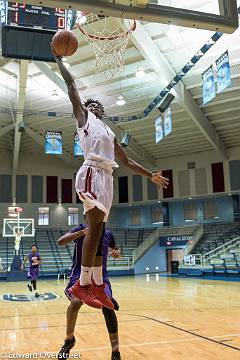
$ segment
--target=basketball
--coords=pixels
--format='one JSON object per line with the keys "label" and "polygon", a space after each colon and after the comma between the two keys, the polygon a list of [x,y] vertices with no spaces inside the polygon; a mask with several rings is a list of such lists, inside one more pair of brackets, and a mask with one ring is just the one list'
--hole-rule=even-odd
{"label": "basketball", "polygon": [[52,47],[54,52],[56,56],[70,56],[74,54],[77,50],[78,46],[78,41],[76,36],[72,31],[68,30],[62,30],[57,32],[54,36],[52,40]]}

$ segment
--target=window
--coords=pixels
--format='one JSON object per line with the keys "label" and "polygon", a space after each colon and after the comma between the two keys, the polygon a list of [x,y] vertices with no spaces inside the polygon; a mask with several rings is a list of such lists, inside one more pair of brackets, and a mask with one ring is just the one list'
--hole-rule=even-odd
{"label": "window", "polygon": [[38,225],[49,225],[49,208],[47,207],[40,207],[39,210],[38,221]]}
{"label": "window", "polygon": [[151,208],[151,218],[152,224],[163,224],[163,215],[162,206],[157,206],[156,208],[156,206]]}
{"label": "window", "polygon": [[78,213],[78,208],[68,208],[68,225],[77,225],[79,224]]}
{"label": "window", "polygon": [[217,201],[213,200],[208,200],[204,201],[204,219],[217,219],[218,217],[218,205]]}
{"label": "window", "polygon": [[140,208],[134,208],[136,209],[131,209],[131,224],[134,225],[140,225],[141,221],[141,217]]}
{"label": "window", "polygon": [[189,202],[190,203],[185,203],[183,206],[184,214],[184,218],[185,222],[189,222],[197,220],[197,208],[195,203]]}
{"label": "window", "polygon": [[119,199],[119,203],[127,203],[128,201],[128,177],[126,176],[122,176],[124,177],[119,177],[118,180]]}

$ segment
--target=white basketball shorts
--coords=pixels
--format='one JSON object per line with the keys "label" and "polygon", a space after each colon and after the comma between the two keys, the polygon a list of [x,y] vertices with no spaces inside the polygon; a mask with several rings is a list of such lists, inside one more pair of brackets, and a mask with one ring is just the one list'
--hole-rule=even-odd
{"label": "white basketball shorts", "polygon": [[81,201],[83,202],[84,214],[95,207],[99,208],[101,210],[105,213],[104,222],[107,221],[112,204],[113,198],[113,177],[110,172],[93,166],[83,165],[79,170],[76,176],[75,188]]}

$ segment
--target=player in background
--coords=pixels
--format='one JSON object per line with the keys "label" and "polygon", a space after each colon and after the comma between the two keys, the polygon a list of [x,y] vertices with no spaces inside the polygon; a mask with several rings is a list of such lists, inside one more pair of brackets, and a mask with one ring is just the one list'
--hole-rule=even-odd
{"label": "player in background", "polygon": [[[64,344],[61,349],[58,356],[59,359],[67,359],[72,348],[75,344],[75,340],[74,333],[77,317],[80,309],[83,304],[80,300],[73,295],[69,290],[76,282],[79,279],[81,271],[82,249],[88,229],[83,225],[81,224],[74,228],[69,232],[61,237],[57,242],[61,245],[66,245],[73,241],[75,242],[73,260],[69,282],[65,290],[65,293],[67,297],[71,302],[67,310],[67,317],[66,338]],[[115,242],[113,235],[110,230],[105,230],[103,236],[103,278],[105,286],[105,292],[111,300],[114,305],[114,309],[118,311],[119,306],[116,300],[112,298],[112,290],[107,271],[107,263],[108,251],[113,258],[118,258],[122,255]],[[112,349],[112,355],[111,360],[121,360],[119,349],[118,326],[117,318],[114,310],[103,307],[102,310],[108,331]]]}
{"label": "player in background", "polygon": [[[159,186],[168,187],[168,179],[162,177],[161,172],[155,173],[149,171],[134,161],[129,159],[110,128],[102,121],[104,113],[104,109],[101,103],[97,100],[89,99],[84,103],[81,101],[75,81],[70,73],[63,64],[62,58],[55,55],[55,58],[62,76],[67,86],[69,97],[73,107],[73,112],[76,123],[77,130],[84,155],[84,162],[77,173],[75,185],[79,198],[83,202],[84,212],[86,215],[88,226],[88,231],[83,245],[82,258],[82,267],[80,279],[71,289],[72,293],[82,301],[90,306],[98,308],[107,307],[113,309],[113,305],[104,292],[104,286],[102,276],[102,234],[104,230],[104,224],[107,220],[112,205],[113,193],[113,168],[118,167],[115,158],[130,170],[137,174],[148,177],[151,181]],[[95,287],[91,287],[91,281],[92,275],[96,285]]]}
{"label": "player in background", "polygon": [[30,277],[30,283],[27,284],[28,288],[31,292],[34,291],[35,295],[35,297],[39,297],[39,295],[37,292],[37,280],[39,272],[39,266],[42,262],[42,259],[39,252],[38,253],[37,246],[32,244],[31,251],[28,256],[26,256],[22,264],[21,269],[23,272],[27,259],[29,262],[29,267],[27,276]]}

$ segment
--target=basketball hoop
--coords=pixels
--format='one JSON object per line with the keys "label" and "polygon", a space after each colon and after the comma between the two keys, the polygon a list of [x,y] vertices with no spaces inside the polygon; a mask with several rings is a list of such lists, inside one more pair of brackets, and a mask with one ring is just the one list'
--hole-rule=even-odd
{"label": "basketball hoop", "polygon": [[[129,21],[129,27],[127,31],[123,31],[121,20],[119,19],[105,16],[86,13],[81,13],[81,17],[78,19],[77,26],[87,41],[93,48],[96,58],[96,65],[99,72],[103,72],[108,80],[115,78],[123,71],[124,61],[124,52],[127,46],[131,34],[136,28],[136,21]],[[86,22],[82,24],[81,18],[85,18]]]}

